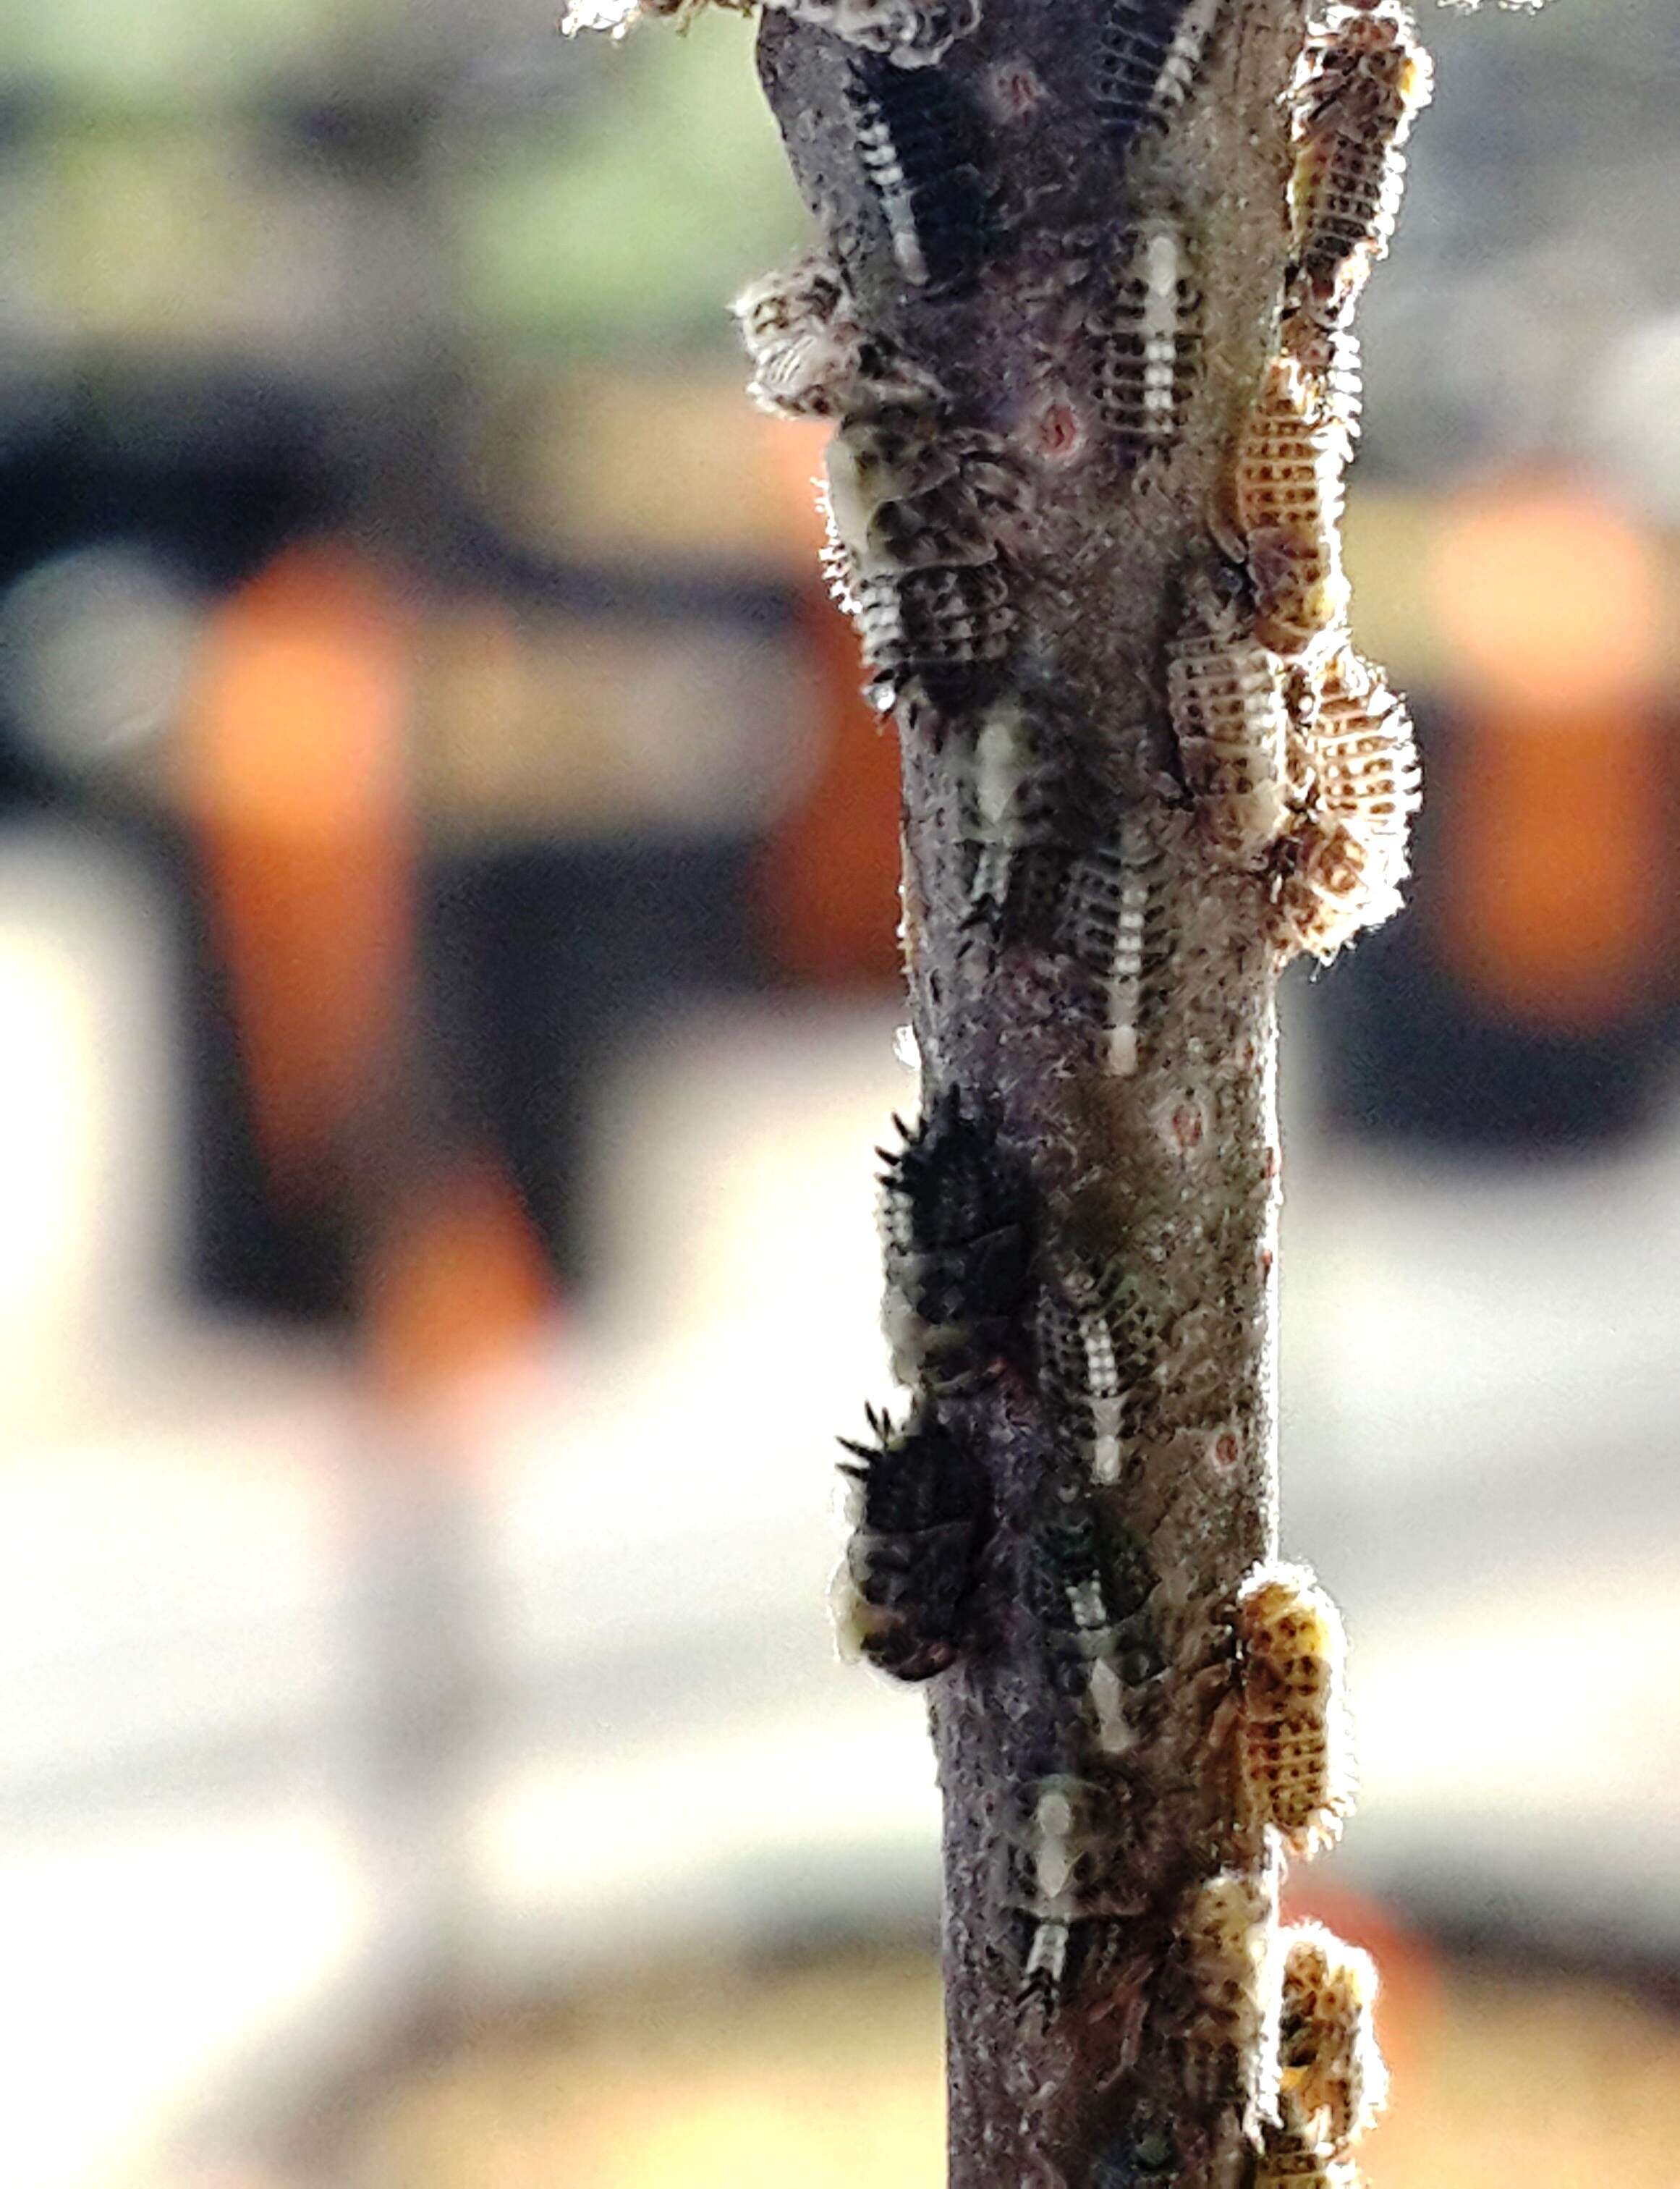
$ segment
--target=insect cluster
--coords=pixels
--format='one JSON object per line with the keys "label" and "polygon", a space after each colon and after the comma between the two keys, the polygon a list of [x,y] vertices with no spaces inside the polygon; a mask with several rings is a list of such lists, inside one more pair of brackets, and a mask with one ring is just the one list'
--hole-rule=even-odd
{"label": "insect cluster", "polygon": [[1233,583],[1191,586],[1168,662],[1169,704],[1183,769],[1212,846],[1230,863],[1264,875],[1277,953],[1330,958],[1361,929],[1396,908],[1419,785],[1415,746],[1405,705],[1354,649],[1348,632],[1349,589],[1339,544],[1344,476],[1360,427],[1359,357],[1349,320],[1373,263],[1388,250],[1404,178],[1403,144],[1429,90],[1428,65],[1402,0],[1367,0],[1367,4],[1332,4],[1313,28],[1294,93],[1292,202],[1295,246],[1278,352],[1268,363],[1238,439],[1229,484],[1229,522],[1242,559]]}

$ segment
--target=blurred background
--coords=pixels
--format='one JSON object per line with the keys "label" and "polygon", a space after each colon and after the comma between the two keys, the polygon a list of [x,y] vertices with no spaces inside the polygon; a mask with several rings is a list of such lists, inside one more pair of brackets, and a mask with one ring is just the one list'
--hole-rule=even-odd
{"label": "blurred background", "polygon": [[[815,580],[812,438],[749,408],[723,303],[803,235],[740,21],[567,44],[540,0],[59,0],[9,12],[0,40],[0,2176],[14,2189],[605,2189],[940,2178],[935,1790],[918,1700],[831,1662],[823,1586],[839,1546],[830,1441],[888,1389],[876,1323],[871,1147],[911,1083],[895,1051],[895,754],[856,698],[851,642]],[[1363,642],[1411,693],[1431,784],[1411,913],[1287,998],[1286,1547],[1316,1564],[1349,1616],[1366,1790],[1357,1828],[1301,1900],[1381,1953],[1398,2109],[1370,2150],[1372,2184],[1673,2185],[1679,2125],[1680,1481],[1671,1462],[1680,1389],[1680,21],[1667,0],[1562,0],[1540,17],[1445,17],[1400,240],[1365,308],[1368,427],[1349,518]]]}

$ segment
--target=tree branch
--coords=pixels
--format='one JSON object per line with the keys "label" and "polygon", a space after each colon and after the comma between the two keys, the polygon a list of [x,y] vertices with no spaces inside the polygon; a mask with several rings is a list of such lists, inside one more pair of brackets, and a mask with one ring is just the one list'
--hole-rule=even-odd
{"label": "tree branch", "polygon": [[1367,1962],[1320,1932],[1278,1933],[1280,1868],[1334,1835],[1348,1802],[1339,1621],[1308,1574],[1276,1563],[1274,991],[1280,966],[1303,949],[1325,957],[1396,904],[1417,774],[1404,709],[1351,648],[1337,523],[1359,410],[1351,310],[1394,223],[1405,137],[1428,80],[1401,0],[1349,0],[1309,26],[1302,0],[791,0],[761,16],[760,71],[822,244],[737,304],[766,407],[831,419],[829,568],[902,745],[903,942],[922,1078],[922,1115],[885,1161],[885,1324],[909,1411],[860,1448],[841,1634],[885,1671],[928,1681],[945,1810],[946,1951],[953,2189],[1337,2182],[1380,2094]]}

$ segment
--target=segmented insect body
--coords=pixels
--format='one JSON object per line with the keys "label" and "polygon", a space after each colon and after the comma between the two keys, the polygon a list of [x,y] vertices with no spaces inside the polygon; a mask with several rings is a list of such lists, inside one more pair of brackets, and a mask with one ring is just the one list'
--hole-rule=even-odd
{"label": "segmented insect body", "polygon": [[1237,1630],[1242,1667],[1242,1744],[1247,1778],[1265,1816],[1293,1854],[1307,1855],[1337,1838],[1352,1802],[1353,1785],[1344,1685],[1345,1643],[1340,1617],[1332,1602],[1304,1568],[1281,1565],[1259,1569],[1242,1587],[1237,1603]]}
{"label": "segmented insect body", "polygon": [[1398,907],[1398,894],[1380,892],[1375,886],[1373,853],[1366,839],[1347,821],[1309,810],[1297,818],[1282,848],[1287,854],[1272,884],[1271,925],[1281,964],[1304,953],[1327,963],[1366,926],[1378,922]]}
{"label": "segmented insect body", "polygon": [[1025,1288],[1029,1250],[1024,1191],[1019,1174],[999,1149],[994,1132],[953,1088],[938,1098],[919,1128],[903,1133],[902,1145],[883,1158],[880,1215],[888,1281],[885,1317],[897,1373],[903,1382],[938,1390],[960,1388],[992,1365]]}
{"label": "segmented insect body", "polygon": [[781,7],[795,19],[830,32],[865,50],[889,57],[902,67],[915,68],[938,63],[956,39],[971,33],[981,18],[978,0],[766,0],[766,4]]}
{"label": "segmented insect body", "polygon": [[956,291],[972,285],[985,256],[990,234],[989,202],[982,179],[984,136],[980,113],[958,84],[930,71],[912,71],[869,54],[853,64],[845,92],[860,161],[878,200],[897,268],[912,284]]}
{"label": "segmented insect body", "polygon": [[1271,1867],[1258,1876],[1238,1871],[1223,1871],[1201,1883],[1191,1903],[1185,1932],[1198,2012],[1211,2033],[1234,2054],[1247,2082],[1246,2113],[1251,2132],[1275,2105],[1277,2085],[1277,2034],[1280,1998],[1280,1954],[1276,1920],[1276,1878]]}
{"label": "segmented insect body", "polygon": [[1389,249],[1404,187],[1405,161],[1401,148],[1431,89],[1430,62],[1394,0],[1375,8],[1332,7],[1309,46],[1305,76],[1294,109],[1297,151],[1292,188],[1296,244],[1303,274],[1319,308],[1338,314],[1350,308],[1374,263]]}
{"label": "segmented insect body", "polygon": [[1294,312],[1285,320],[1285,348],[1298,362],[1324,410],[1346,433],[1350,447],[1358,441],[1362,425],[1362,354],[1359,338],[1344,320],[1335,320],[1327,324],[1305,312]]}
{"label": "segmented insect body", "polygon": [[1137,1729],[1128,1711],[1129,1700],[1163,1669],[1160,1649],[1145,1608],[1152,1575],[1140,1544],[1129,1536],[1106,1546],[1112,1555],[1104,1560],[1105,1544],[1089,1513],[1076,1506],[1055,1516],[1040,1527],[1032,1541],[1032,1596],[1060,1688],[1080,1701],[1088,1713],[1099,1749],[1109,1756],[1123,1754],[1136,1743]]}
{"label": "segmented insect body", "polygon": [[1024,498],[1020,473],[1006,462],[996,436],[949,428],[942,433],[936,407],[897,404],[850,418],[826,451],[828,542],[823,558],[831,588],[858,625],[865,658],[889,704],[898,679],[917,677],[936,699],[963,688],[964,678],[1000,660],[1009,650],[1016,620],[1009,580],[1000,562],[999,535]]}
{"label": "segmented insect body", "polygon": [[1103,1485],[1120,1480],[1126,1450],[1127,1397],[1108,1314],[1099,1286],[1088,1272],[1073,1270],[1039,1294],[1036,1334],[1040,1384],[1058,1411],[1069,1419],[1089,1465],[1092,1480]]}
{"label": "segmented insect body", "polygon": [[1314,710],[1307,726],[1308,748],[1315,778],[1316,800],[1324,812],[1353,825],[1372,848],[1372,886],[1385,897],[1393,895],[1406,871],[1406,840],[1410,823],[1421,801],[1421,778],[1415,742],[1406,708],[1374,667],[1346,646],[1329,658],[1315,683]]}
{"label": "segmented insect body", "polygon": [[1262,2133],[1261,2152],[1252,2179],[1253,2189],[1360,2189],[1360,2177],[1354,2164],[1335,2157],[1317,2132],[1316,2125],[1286,2098],[1281,2107],[1279,2119],[1266,2124]]}
{"label": "segmented insect body", "polygon": [[1340,2155],[1369,2130],[1388,2100],[1388,2074],[1376,2038],[1372,2010],[1377,1988],[1377,1969],[1369,1954],[1338,1939],[1320,1924],[1306,1923],[1291,1926],[1283,1933],[1284,1959],[1280,2049],[1281,2090],[1335,2154]]}
{"label": "segmented insect body", "polygon": [[1189,785],[1196,795],[1202,822],[1216,846],[1236,863],[1253,863],[1276,838],[1287,820],[1286,761],[1290,725],[1282,662],[1251,635],[1239,610],[1206,591],[1194,597],[1168,661],[1168,709]]}
{"label": "segmented insect body", "polygon": [[1239,443],[1234,483],[1236,510],[1259,606],[1254,631],[1262,643],[1285,657],[1307,653],[1345,618],[1349,591],[1341,562],[1339,526],[1343,504],[1343,473],[1352,450],[1347,430],[1332,411],[1325,392],[1309,378],[1296,359],[1285,354],[1271,359]]}
{"label": "segmented insect body", "polygon": [[1131,1077],[1139,1066],[1142,1012],[1152,902],[1157,891],[1158,863],[1145,820],[1128,815],[1120,824],[1117,842],[1081,856],[1072,865],[1059,927],[1058,943],[1093,976],[1101,999],[1105,1055],[1108,1069],[1117,1077]]}
{"label": "segmented insect body", "polygon": [[1077,1925],[1115,1911],[1100,1890],[1106,1839],[1101,1827],[1107,1797],[1102,1786],[1067,1774],[1040,1779],[1030,1790],[1026,1838],[1027,1891],[1017,1907],[1031,1918],[1032,1927],[1023,1971],[1023,2000],[1048,2008],[1060,1996],[1066,1977],[1071,1936]]}
{"label": "segmented insect body", "polygon": [[1117,455],[1127,466],[1179,439],[1199,370],[1202,301],[1184,231],[1177,223],[1161,218],[1130,229],[1123,246],[1120,270],[1097,326],[1100,345],[1097,373],[1099,407]]}
{"label": "segmented insect body", "polygon": [[740,293],[732,306],[754,370],[748,392],[762,409],[786,416],[838,416],[857,374],[861,337],[838,266],[822,252],[804,252],[787,267],[761,278]]}
{"label": "segmented insect body", "polygon": [[1007,902],[1014,863],[1028,834],[1034,764],[1032,741],[1024,709],[1012,701],[987,710],[976,732],[972,779],[973,824],[976,860],[969,892],[971,908],[999,909]]}
{"label": "segmented insect body", "polygon": [[1095,101],[1100,117],[1117,150],[1123,152],[1140,131],[1162,122],[1183,103],[1195,87],[1217,19],[1220,0],[1107,0],[1100,41]]}
{"label": "segmented insect body", "polygon": [[842,1467],[855,1485],[853,1530],[834,1592],[834,1627],[843,1654],[858,1655],[900,1680],[919,1682],[934,1677],[955,1661],[961,1646],[964,1606],[985,1524],[986,1498],[983,1477],[932,1418],[915,1418],[901,1432],[872,1410],[870,1445],[841,1440],[862,1465]]}

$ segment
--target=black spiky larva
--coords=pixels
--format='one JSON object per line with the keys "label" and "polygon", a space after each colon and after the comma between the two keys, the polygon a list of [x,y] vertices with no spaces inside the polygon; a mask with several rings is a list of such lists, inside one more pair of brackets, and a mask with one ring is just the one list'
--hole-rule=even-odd
{"label": "black spiky larva", "polygon": [[883,1414],[869,1411],[870,1444],[840,1440],[862,1464],[841,1468],[853,1483],[853,1530],[831,1594],[835,1630],[842,1655],[863,1660],[902,1682],[925,1682],[950,1667],[961,1652],[965,1605],[985,1526],[987,1503],[983,1477],[948,1434],[931,1417],[914,1418],[902,1430],[895,1429]]}
{"label": "black spiky larva", "polygon": [[1100,37],[1095,104],[1102,125],[1117,149],[1123,153],[1141,131],[1160,125],[1186,100],[1196,86],[1219,11],[1222,0],[1106,0]]}
{"label": "black spiky larva", "polygon": [[1115,1077],[1132,1077],[1139,1067],[1146,947],[1152,900],[1157,891],[1158,859],[1145,819],[1130,813],[1121,821],[1117,841],[1081,856],[1072,863],[1058,925],[1058,945],[1093,976],[1102,1000],[1103,1049],[1106,1067]]}
{"label": "black spiky larva", "polygon": [[1353,1802],[1353,1776],[1344,1684],[1345,1642],[1340,1615],[1332,1600],[1304,1567],[1279,1564],[1258,1569],[1239,1592],[1236,1623],[1242,1671],[1242,1743],[1247,1783],[1264,1816],[1293,1855],[1307,1856],[1334,1841]]}
{"label": "black spiky larva", "polygon": [[766,4],[778,7],[796,20],[827,31],[862,49],[885,56],[904,68],[922,68],[941,61],[953,43],[972,32],[980,20],[979,0],[766,0]]}
{"label": "black spiky larva", "polygon": [[1270,359],[1239,440],[1233,479],[1234,505],[1258,603],[1254,634],[1267,648],[1287,659],[1314,652],[1345,619],[1350,593],[1341,558],[1339,529],[1343,498],[1343,476],[1352,450],[1347,428],[1336,416],[1324,389],[1287,353]]}
{"label": "black spiky larva", "polygon": [[1282,661],[1253,636],[1241,608],[1204,588],[1195,591],[1168,660],[1168,709],[1185,776],[1207,833],[1221,852],[1238,865],[1254,865],[1276,840],[1287,817],[1286,772],[1290,721]]}
{"label": "black spiky larva", "polygon": [[907,1385],[942,1392],[965,1388],[994,1365],[1025,1290],[1029,1253],[1024,1184],[982,1113],[966,1106],[959,1090],[949,1088],[938,1098],[914,1130],[900,1126],[902,1145],[882,1156],[880,1213],[887,1282],[883,1318],[897,1377]]}
{"label": "black spiky larva", "polygon": [[1338,1939],[1318,1923],[1293,1925],[1283,1932],[1283,1972],[1279,2045],[1281,2093],[1314,2127],[1326,2146],[1339,2157],[1366,2133],[1387,2103],[1389,2076],[1375,2033],[1373,2009],[1378,1987],[1376,1966],[1368,1954]]}
{"label": "black spiky larva", "polygon": [[1281,1952],[1276,1917],[1277,1884],[1275,1863],[1256,1874],[1236,1870],[1222,1871],[1200,1883],[1191,1898],[1183,1929],[1198,2020],[1233,2058],[1247,2084],[1244,2093],[1245,2126],[1252,2135],[1276,2107],[1278,2084]]}
{"label": "black spiky larva", "polygon": [[1291,184],[1297,257],[1315,308],[1335,316],[1349,309],[1375,262],[1387,252],[1397,218],[1405,178],[1404,144],[1417,113],[1431,96],[1431,65],[1398,0],[1385,0],[1375,8],[1338,6],[1330,8],[1309,45],[1305,71],[1295,99],[1296,159]]}
{"label": "black spiky larva", "polygon": [[1077,1503],[1048,1519],[1035,1532],[1031,1545],[1032,1595],[1045,1645],[1056,1671],[1058,1686],[1083,1705],[1099,1751],[1110,1757],[1122,1756],[1135,1745],[1139,1732],[1133,1715],[1137,1698],[1163,1670],[1163,1660],[1145,1605],[1153,1577],[1140,1544],[1128,1536],[1117,1546],[1116,1587],[1105,1577],[1104,1542],[1089,1513]]}
{"label": "black spiky larva", "polygon": [[1088,1271],[1069,1270],[1040,1292],[1036,1321],[1036,1341],[1040,1384],[1055,1410],[1070,1419],[1095,1484],[1106,1486],[1120,1481],[1126,1454],[1127,1398],[1112,1329],[1098,1282]]}
{"label": "black spiky larva", "polygon": [[984,260],[990,237],[990,202],[983,179],[985,128],[979,110],[959,85],[931,71],[911,71],[871,54],[855,60],[846,77],[845,99],[861,165],[880,206],[895,263],[904,278],[915,286],[957,293],[971,286]]}
{"label": "black spiky larva", "polygon": [[789,265],[752,283],[737,297],[732,307],[754,370],[748,392],[761,408],[783,416],[838,417],[857,373],[861,337],[843,277],[835,263],[824,252],[805,251]]}
{"label": "black spiky larva", "polygon": [[1180,223],[1162,215],[1133,226],[1123,240],[1117,274],[1095,326],[1099,342],[1096,375],[1099,410],[1115,452],[1128,468],[1153,451],[1171,448],[1183,435],[1185,415],[1199,373],[1202,303],[1186,235]]}
{"label": "black spiky larva", "polygon": [[1281,2107],[1279,2118],[1263,2126],[1260,2151],[1252,2178],[1252,2189],[1360,2189],[1360,2175],[1352,2162],[1334,2156],[1320,2135],[1315,2124],[1286,2098]]}

